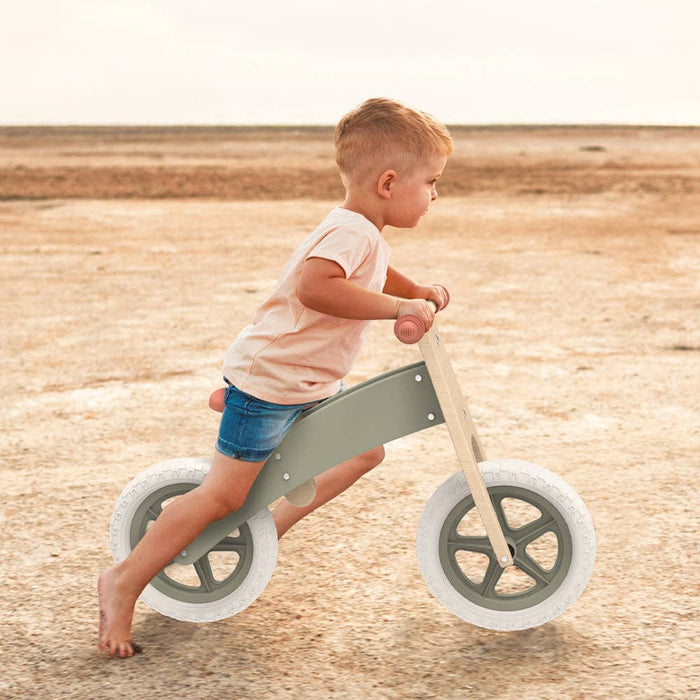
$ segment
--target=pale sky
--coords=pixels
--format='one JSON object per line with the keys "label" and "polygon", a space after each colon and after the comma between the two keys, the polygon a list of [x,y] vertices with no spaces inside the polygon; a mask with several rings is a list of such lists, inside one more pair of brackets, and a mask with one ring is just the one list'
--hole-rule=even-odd
{"label": "pale sky", "polygon": [[341,115],[370,96],[392,96],[450,123],[612,123],[700,125],[700,2],[694,0],[355,0],[351,2],[328,0],[0,0],[0,124],[335,124]]}

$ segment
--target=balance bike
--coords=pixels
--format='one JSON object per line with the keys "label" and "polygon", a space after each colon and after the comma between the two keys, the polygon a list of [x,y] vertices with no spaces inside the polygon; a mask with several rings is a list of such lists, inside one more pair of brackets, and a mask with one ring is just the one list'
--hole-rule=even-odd
{"label": "balance bike", "polygon": [[[513,459],[487,460],[445,349],[445,342],[434,324],[427,334],[418,318],[405,316],[397,320],[393,329],[402,342],[419,344],[424,360],[392,371],[338,393],[302,415],[264,465],[241,508],[209,526],[148,584],[140,598],[157,612],[183,621],[206,622],[226,618],[244,610],[261,594],[271,577],[277,558],[277,535],[269,504],[284,496],[297,506],[309,504],[315,495],[314,477],[353,456],[412,433],[446,423],[462,469],[445,481],[428,501],[418,524],[417,553],[420,571],[431,592],[447,609],[467,622],[492,630],[526,629],[546,623],[566,610],[584,590],[594,567],[596,538],[590,514],[580,497],[561,477],[535,464]],[[200,484],[212,463],[207,459],[181,458],[158,463],[137,475],[124,489],[115,504],[110,523],[110,543],[115,563],[125,558],[170,501]]]}

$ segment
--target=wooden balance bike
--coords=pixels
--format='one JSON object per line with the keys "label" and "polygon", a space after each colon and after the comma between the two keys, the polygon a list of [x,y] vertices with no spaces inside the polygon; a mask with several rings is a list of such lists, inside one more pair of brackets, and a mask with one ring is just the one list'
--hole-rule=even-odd
{"label": "wooden balance bike", "polygon": [[[417,556],[421,572],[430,590],[447,609],[467,622],[493,630],[528,629],[545,623],[568,609],[584,590],[594,567],[596,538],[591,518],[583,501],[563,479],[542,467],[515,459],[487,460],[445,349],[445,342],[434,324],[427,334],[417,318],[406,315],[395,322],[394,331],[402,342],[419,344],[424,360],[384,374],[330,397],[300,418],[265,464],[241,508],[211,525],[152,580],[140,598],[157,612],[183,621],[208,622],[231,616],[245,609],[261,594],[271,577],[277,559],[277,535],[269,505],[283,496],[298,506],[309,504],[315,495],[314,477],[353,456],[412,433],[446,423],[462,469],[445,481],[429,500],[418,523]],[[116,503],[110,522],[110,544],[116,563],[125,558],[170,501],[200,484],[212,462],[203,459],[181,458],[158,463],[137,475],[124,489]]]}

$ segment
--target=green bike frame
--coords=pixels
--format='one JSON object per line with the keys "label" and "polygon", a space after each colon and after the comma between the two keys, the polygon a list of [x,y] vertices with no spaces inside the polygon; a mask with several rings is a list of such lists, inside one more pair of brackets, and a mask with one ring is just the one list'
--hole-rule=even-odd
{"label": "green bike frame", "polygon": [[266,462],[251,489],[243,506],[223,519],[213,523],[174,560],[179,564],[192,564],[241,524],[274,501],[328,469],[361,453],[407,435],[446,422],[424,361],[418,362],[373,378],[331,397],[307,413],[295,423],[278,448]]}

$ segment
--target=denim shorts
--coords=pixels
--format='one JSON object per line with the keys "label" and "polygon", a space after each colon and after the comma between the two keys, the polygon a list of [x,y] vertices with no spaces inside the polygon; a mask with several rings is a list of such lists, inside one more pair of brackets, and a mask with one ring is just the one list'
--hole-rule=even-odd
{"label": "denim shorts", "polygon": [[251,462],[265,461],[279,445],[293,424],[304,412],[322,402],[317,400],[309,403],[289,405],[284,405],[266,402],[241,391],[226,380],[225,405],[220,425],[216,448],[218,452],[235,459]]}

